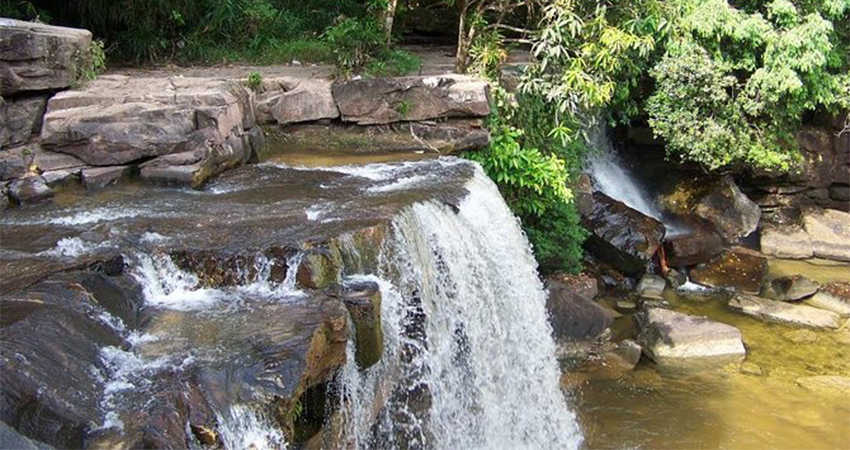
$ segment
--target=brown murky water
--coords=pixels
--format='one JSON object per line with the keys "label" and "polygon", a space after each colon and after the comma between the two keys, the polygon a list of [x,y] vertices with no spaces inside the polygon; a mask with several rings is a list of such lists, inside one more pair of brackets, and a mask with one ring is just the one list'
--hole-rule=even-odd
{"label": "brown murky water", "polygon": [[[747,362],[759,367],[761,375],[743,373],[736,367],[690,373],[659,372],[650,361],[642,360],[637,369],[616,380],[590,380],[573,390],[572,396],[585,436],[585,449],[850,449],[850,391],[837,389],[814,391],[803,388],[797,382],[798,378],[822,375],[850,376],[850,330],[811,332],[791,340],[799,329],[780,325],[766,324],[729,311],[721,297],[670,293],[666,296],[676,310],[710,318],[741,329],[747,350]],[[821,282],[850,280],[850,266],[819,261],[771,261],[770,276],[777,276],[798,273]]]}

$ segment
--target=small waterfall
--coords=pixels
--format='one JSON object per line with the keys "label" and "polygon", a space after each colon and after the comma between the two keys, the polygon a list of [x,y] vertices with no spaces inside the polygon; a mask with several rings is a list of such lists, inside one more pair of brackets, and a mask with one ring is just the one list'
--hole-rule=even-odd
{"label": "small waterfall", "polygon": [[351,357],[342,375],[344,443],[357,448],[545,448],[576,449],[581,441],[576,421],[559,386],[559,371],[545,305],[546,293],[538,277],[534,257],[519,224],[502,199],[495,185],[477,168],[476,176],[467,186],[469,193],[456,212],[449,206],[433,202],[414,205],[396,217],[382,252],[379,284],[383,295],[382,312],[385,341],[383,360],[365,372],[359,372]]}
{"label": "small waterfall", "polygon": [[610,197],[620,201],[646,215],[663,222],[661,213],[657,208],[654,203],[640,187],[638,182],[631,170],[618,154],[612,143],[607,130],[604,125],[599,125],[590,130],[587,137],[592,151],[588,156],[588,168],[597,189]]}

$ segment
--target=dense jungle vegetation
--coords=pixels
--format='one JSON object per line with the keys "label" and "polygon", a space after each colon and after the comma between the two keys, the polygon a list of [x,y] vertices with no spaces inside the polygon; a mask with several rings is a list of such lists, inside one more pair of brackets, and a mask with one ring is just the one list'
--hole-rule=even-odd
{"label": "dense jungle vegetation", "polygon": [[[486,150],[468,155],[484,166],[522,221],[544,268],[578,270],[584,236],[569,192],[587,151],[584,132],[599,122],[627,124],[636,120],[648,122],[656,136],[662,139],[672,160],[696,165],[706,171],[791,170],[799,155],[792,134],[811,117],[836,115],[850,106],[850,0],[300,0],[3,0],[0,15],[88,28],[103,42],[110,62],[136,64],[246,62],[261,64],[300,62],[335,62],[341,75],[400,75],[415,70],[419,61],[394,45],[415,34],[432,41],[454,40],[457,46],[456,66],[459,71],[473,72],[492,79],[497,106],[490,121],[494,141]],[[532,63],[523,70],[518,88],[511,93],[499,86],[501,69],[510,51],[530,51]]]}

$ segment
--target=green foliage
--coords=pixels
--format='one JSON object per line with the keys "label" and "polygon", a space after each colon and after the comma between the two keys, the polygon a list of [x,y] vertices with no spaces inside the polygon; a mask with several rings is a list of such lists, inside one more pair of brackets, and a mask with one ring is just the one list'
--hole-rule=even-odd
{"label": "green foliage", "polygon": [[261,74],[256,71],[252,71],[247,78],[246,82],[246,86],[250,89],[254,91],[258,91],[262,85],[263,80]]}
{"label": "green foliage", "polygon": [[472,61],[470,68],[471,72],[482,76],[492,81],[498,80],[502,66],[507,59],[508,54],[503,44],[503,37],[495,30],[489,30],[478,34],[471,45],[469,55]]}
{"label": "green foliage", "polygon": [[405,99],[400,101],[395,108],[396,112],[403,118],[405,118],[409,112],[412,105],[410,101]]}
{"label": "green foliage", "polygon": [[371,19],[360,20],[352,18],[347,18],[327,29],[322,36],[324,41],[328,43],[335,57],[337,69],[342,76],[347,77],[354,73],[359,72],[373,56],[385,49],[385,42],[383,33],[377,23]]}
{"label": "green foliage", "polygon": [[4,17],[21,20],[49,23],[52,21],[52,16],[46,9],[36,6],[31,1],[19,0],[4,0],[0,2],[0,17]]}
{"label": "green foliage", "polygon": [[402,76],[410,74],[418,71],[421,65],[421,60],[416,56],[402,50],[394,49],[382,52],[374,59],[366,63],[365,68],[365,74],[373,77]]}
{"label": "green foliage", "polygon": [[582,269],[582,262],[583,252],[582,245],[589,233],[581,227],[579,214],[576,210],[574,203],[557,202],[552,206],[544,217],[538,220],[526,221],[525,230],[534,250],[535,255],[541,268],[544,272],[555,271],[563,271],[577,273]]}
{"label": "green foliage", "polygon": [[106,70],[106,58],[103,41],[99,40],[93,40],[90,45],[87,54],[82,56],[76,79],[76,84],[84,84],[85,82],[94,80],[98,75]]}

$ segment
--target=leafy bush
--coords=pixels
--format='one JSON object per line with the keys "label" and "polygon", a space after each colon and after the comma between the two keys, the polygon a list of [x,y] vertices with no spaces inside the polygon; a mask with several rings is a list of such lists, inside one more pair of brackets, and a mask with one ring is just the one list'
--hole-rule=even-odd
{"label": "leafy bush", "polygon": [[258,91],[262,85],[263,80],[261,74],[256,71],[252,71],[247,78],[246,82],[246,86],[253,91]]}
{"label": "leafy bush", "polygon": [[537,220],[527,220],[525,226],[526,233],[533,247],[536,258],[543,272],[558,271],[564,271],[576,273],[582,269],[582,263],[583,252],[582,245],[589,233],[580,225],[580,217],[573,203],[556,202],[543,217]]}
{"label": "leafy bush", "polygon": [[328,43],[335,57],[337,67],[341,75],[348,76],[359,71],[377,54],[385,50],[385,39],[382,31],[375,21],[370,19],[362,20],[347,18],[325,30],[322,36],[323,40]]}
{"label": "leafy bush", "polygon": [[422,61],[416,56],[402,50],[395,49],[382,52],[374,59],[368,62],[365,66],[365,73],[370,76],[376,77],[385,76],[401,76],[410,74],[419,70]]}
{"label": "leafy bush", "polygon": [[99,40],[93,40],[90,45],[88,54],[84,55],[83,62],[81,66],[81,70],[77,77],[79,83],[94,80],[98,75],[106,70],[106,58],[103,41]]}

